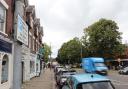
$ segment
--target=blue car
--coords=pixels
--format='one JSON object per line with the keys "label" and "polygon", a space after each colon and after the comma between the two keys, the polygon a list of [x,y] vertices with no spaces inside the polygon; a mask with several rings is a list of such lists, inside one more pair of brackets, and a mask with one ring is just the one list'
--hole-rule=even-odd
{"label": "blue car", "polygon": [[62,88],[63,89],[115,89],[115,88],[111,82],[107,77],[101,75],[95,74],[75,74],[77,75],[73,75],[69,77]]}

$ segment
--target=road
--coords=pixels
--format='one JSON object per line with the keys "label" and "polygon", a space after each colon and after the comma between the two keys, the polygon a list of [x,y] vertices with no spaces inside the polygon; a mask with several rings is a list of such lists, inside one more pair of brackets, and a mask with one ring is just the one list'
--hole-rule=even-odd
{"label": "road", "polygon": [[120,75],[116,72],[118,71],[113,71],[115,72],[110,72],[108,77],[110,78],[112,82],[115,86],[116,89],[128,89],[128,75]]}
{"label": "road", "polygon": [[[116,89],[128,89],[128,75],[119,75],[117,71],[115,71],[111,70],[110,72],[109,70],[108,77],[112,82],[114,85]],[[82,69],[78,69],[76,70],[80,73],[83,73],[83,70]]]}
{"label": "road", "polygon": [[[54,73],[53,70],[47,69],[45,69],[45,72],[40,75],[42,76],[34,78],[30,80],[30,81],[25,83],[24,85],[23,83],[22,89],[56,89],[54,77]],[[120,75],[116,72],[118,71],[110,71],[108,75],[109,79],[110,78],[116,89],[128,89],[128,75]],[[77,70],[79,73],[84,72],[80,69],[77,69]]]}

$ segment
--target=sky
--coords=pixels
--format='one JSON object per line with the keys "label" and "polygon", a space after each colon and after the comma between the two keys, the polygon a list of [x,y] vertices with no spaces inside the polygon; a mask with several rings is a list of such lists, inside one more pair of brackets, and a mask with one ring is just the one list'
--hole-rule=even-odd
{"label": "sky", "polygon": [[80,38],[83,34],[83,29],[87,27],[97,21],[101,18],[103,18],[110,19],[115,21],[119,27],[119,31],[122,32],[123,43],[126,43],[128,39],[128,32],[127,28],[128,24],[128,0],[29,0],[29,4],[31,5],[35,5],[36,11],[36,15],[41,21],[41,25],[43,26],[44,32],[43,42],[45,42],[49,45],[51,45],[52,51],[52,57],[56,57],[57,55],[58,50],[64,42],[66,42],[70,40],[75,37],[79,37]]}

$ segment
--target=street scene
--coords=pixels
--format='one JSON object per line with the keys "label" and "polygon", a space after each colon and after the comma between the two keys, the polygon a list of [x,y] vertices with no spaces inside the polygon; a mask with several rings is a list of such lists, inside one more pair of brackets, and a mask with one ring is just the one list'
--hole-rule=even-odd
{"label": "street scene", "polygon": [[128,33],[127,29],[128,23],[127,16],[128,18],[128,0],[64,0],[0,0],[0,89],[128,89]]}
{"label": "street scene", "polygon": [[[58,86],[57,88],[54,72],[54,71],[52,68],[51,71],[48,67],[48,69],[43,70],[45,71],[40,75],[40,77],[35,78],[30,81],[25,83],[24,85],[23,83],[22,89],[58,89]],[[118,71],[109,71],[109,75],[108,76],[111,80],[115,87],[115,89],[127,89],[128,85],[127,83],[128,81],[128,76],[126,75],[120,75],[116,72]],[[78,73],[83,73],[83,70],[81,69],[76,69],[77,73],[80,74]]]}

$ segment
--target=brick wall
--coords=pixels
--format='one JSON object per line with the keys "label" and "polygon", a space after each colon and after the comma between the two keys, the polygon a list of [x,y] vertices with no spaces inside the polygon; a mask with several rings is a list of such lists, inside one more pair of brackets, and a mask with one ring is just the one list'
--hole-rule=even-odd
{"label": "brick wall", "polygon": [[14,7],[14,0],[5,0],[6,4],[7,3],[9,7],[7,11],[6,25],[6,35],[7,33],[9,38],[12,36],[13,32],[13,19],[14,13],[13,15]]}

